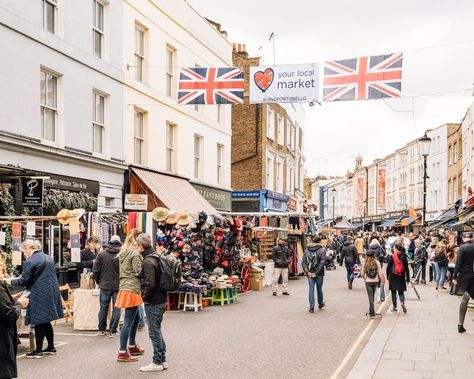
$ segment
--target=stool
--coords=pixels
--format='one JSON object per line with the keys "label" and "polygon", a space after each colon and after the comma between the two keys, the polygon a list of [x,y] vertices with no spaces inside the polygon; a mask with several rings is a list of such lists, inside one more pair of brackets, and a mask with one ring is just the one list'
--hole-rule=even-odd
{"label": "stool", "polygon": [[183,311],[187,311],[188,309],[189,308],[195,312],[197,312],[201,309],[202,310],[203,309],[202,302],[202,294],[199,294],[190,292],[186,292],[184,295],[184,304]]}
{"label": "stool", "polygon": [[227,296],[229,300],[229,303],[233,303],[237,302],[237,297],[236,293],[235,288],[227,288]]}
{"label": "stool", "polygon": [[227,288],[223,289],[218,288],[214,288],[213,290],[212,301],[212,305],[216,304],[220,304],[222,306],[225,304],[229,304],[229,298]]}
{"label": "stool", "polygon": [[167,308],[168,311],[175,310],[177,310],[177,298],[176,300],[177,293],[175,292],[168,292],[167,295],[167,299],[168,303]]}
{"label": "stool", "polygon": [[185,293],[183,292],[178,292],[178,298],[177,309],[179,310],[184,308],[185,298]]}

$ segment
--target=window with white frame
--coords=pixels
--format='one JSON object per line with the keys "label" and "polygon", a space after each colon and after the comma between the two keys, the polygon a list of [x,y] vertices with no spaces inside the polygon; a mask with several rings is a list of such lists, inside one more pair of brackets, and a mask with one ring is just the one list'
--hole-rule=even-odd
{"label": "window with white frame", "polygon": [[217,183],[222,184],[223,182],[223,171],[224,153],[224,145],[220,144],[217,144]]}
{"label": "window with white frame", "polygon": [[43,29],[51,33],[55,34],[56,30],[57,4],[57,0],[42,0],[43,14]]}
{"label": "window with white frame", "polygon": [[175,172],[176,170],[176,125],[169,122],[167,122],[166,133],[166,167],[167,171],[171,172]]}
{"label": "window with white frame", "polygon": [[274,189],[274,158],[270,156],[267,156],[266,161],[266,188],[272,190]]}
{"label": "window with white frame", "polygon": [[93,152],[99,154],[103,154],[104,144],[105,118],[105,96],[95,92],[93,94],[93,148]]}
{"label": "window with white frame", "polygon": [[294,151],[295,149],[296,130],[296,127],[292,125],[291,130],[291,150]]}
{"label": "window with white frame", "polygon": [[194,178],[198,179],[201,178],[202,174],[202,136],[195,134],[194,137]]}
{"label": "window with white frame", "polygon": [[409,203],[408,205],[412,207],[415,206],[415,195],[414,191],[410,191],[409,196]]}
{"label": "window with white frame", "polygon": [[102,58],[103,54],[104,28],[104,5],[101,1],[97,0],[93,0],[93,52],[97,57]]}
{"label": "window with white frame", "polygon": [[290,178],[290,161],[287,157],[286,164],[286,173],[285,188],[285,192],[287,192],[291,191]]}
{"label": "window with white frame", "polygon": [[410,182],[413,182],[415,178],[415,171],[414,167],[411,167],[410,170]]}
{"label": "window with white frame", "polygon": [[40,102],[41,124],[41,137],[43,140],[55,142],[56,141],[57,117],[58,110],[57,105],[57,76],[47,71],[41,69],[40,74]]}
{"label": "window with white frame", "polygon": [[458,160],[458,146],[457,142],[454,142],[453,147],[453,163],[456,163]]}
{"label": "window with white frame", "polygon": [[176,50],[172,46],[168,45],[166,49],[166,93],[168,97],[172,97],[174,94],[175,68],[174,69],[175,64],[175,60]]}
{"label": "window with white frame", "polygon": [[283,193],[283,182],[284,178],[283,177],[284,174],[283,161],[279,159],[277,160],[276,179],[276,191],[282,193]]}
{"label": "window with white frame", "polygon": [[452,148],[451,144],[448,148],[448,165],[452,165],[453,163],[453,156],[452,152]]}
{"label": "window with white frame", "polygon": [[283,116],[279,114],[278,116],[277,135],[277,140],[278,144],[283,146],[284,144],[284,121]]}
{"label": "window with white frame", "polygon": [[291,124],[289,120],[288,120],[286,124],[286,144],[288,149],[292,148],[291,147]]}
{"label": "window with white frame", "polygon": [[143,112],[136,110],[134,112],[134,163],[142,165],[145,164],[145,129],[144,122],[145,116]]}
{"label": "window with white frame", "polygon": [[453,201],[456,201],[458,198],[458,181],[457,177],[454,177],[453,180]]}
{"label": "window with white frame", "polygon": [[144,72],[145,50],[145,29],[139,25],[135,24],[135,51],[134,56],[135,54],[135,78],[137,81],[144,82]]}
{"label": "window with white frame", "polygon": [[452,203],[453,201],[453,190],[452,181],[450,178],[448,181],[448,203]]}
{"label": "window with white frame", "polygon": [[267,137],[271,139],[272,140],[274,140],[275,136],[275,117],[273,109],[269,107],[267,111]]}

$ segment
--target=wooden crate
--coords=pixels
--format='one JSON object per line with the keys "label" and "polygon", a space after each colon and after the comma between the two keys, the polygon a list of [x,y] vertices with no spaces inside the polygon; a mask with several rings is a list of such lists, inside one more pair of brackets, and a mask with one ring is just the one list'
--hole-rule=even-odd
{"label": "wooden crate", "polygon": [[267,235],[257,240],[259,241],[257,243],[258,249],[258,253],[261,261],[266,261],[270,259],[272,252],[273,249],[275,245],[275,238],[276,237]]}

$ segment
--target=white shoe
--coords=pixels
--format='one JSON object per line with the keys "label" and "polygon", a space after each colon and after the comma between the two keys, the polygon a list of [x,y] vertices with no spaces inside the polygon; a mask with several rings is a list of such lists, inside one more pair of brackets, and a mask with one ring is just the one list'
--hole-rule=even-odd
{"label": "white shoe", "polygon": [[162,365],[164,370],[167,370],[168,368],[169,367],[167,362],[163,362]]}
{"label": "white shoe", "polygon": [[162,371],[164,370],[164,366],[162,365],[158,365],[152,362],[148,365],[140,368],[140,371],[143,372],[151,372]]}

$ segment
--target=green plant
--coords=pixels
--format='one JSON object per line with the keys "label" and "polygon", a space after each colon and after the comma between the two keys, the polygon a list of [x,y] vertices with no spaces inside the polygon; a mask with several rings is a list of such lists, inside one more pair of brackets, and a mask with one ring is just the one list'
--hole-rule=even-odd
{"label": "green plant", "polygon": [[[0,183],[0,214],[7,216],[15,216],[14,198],[12,194],[13,188],[12,184],[8,183]],[[7,256],[7,270],[10,274],[12,272],[11,257],[12,240],[11,233],[11,224],[7,224],[2,230],[6,233],[6,243],[5,248]]]}
{"label": "green plant", "polygon": [[84,192],[75,192],[64,190],[47,188],[44,192],[43,203],[44,209],[53,214],[58,212],[62,209],[71,209],[82,208],[88,211],[95,211],[97,208],[97,197],[92,194]]}

